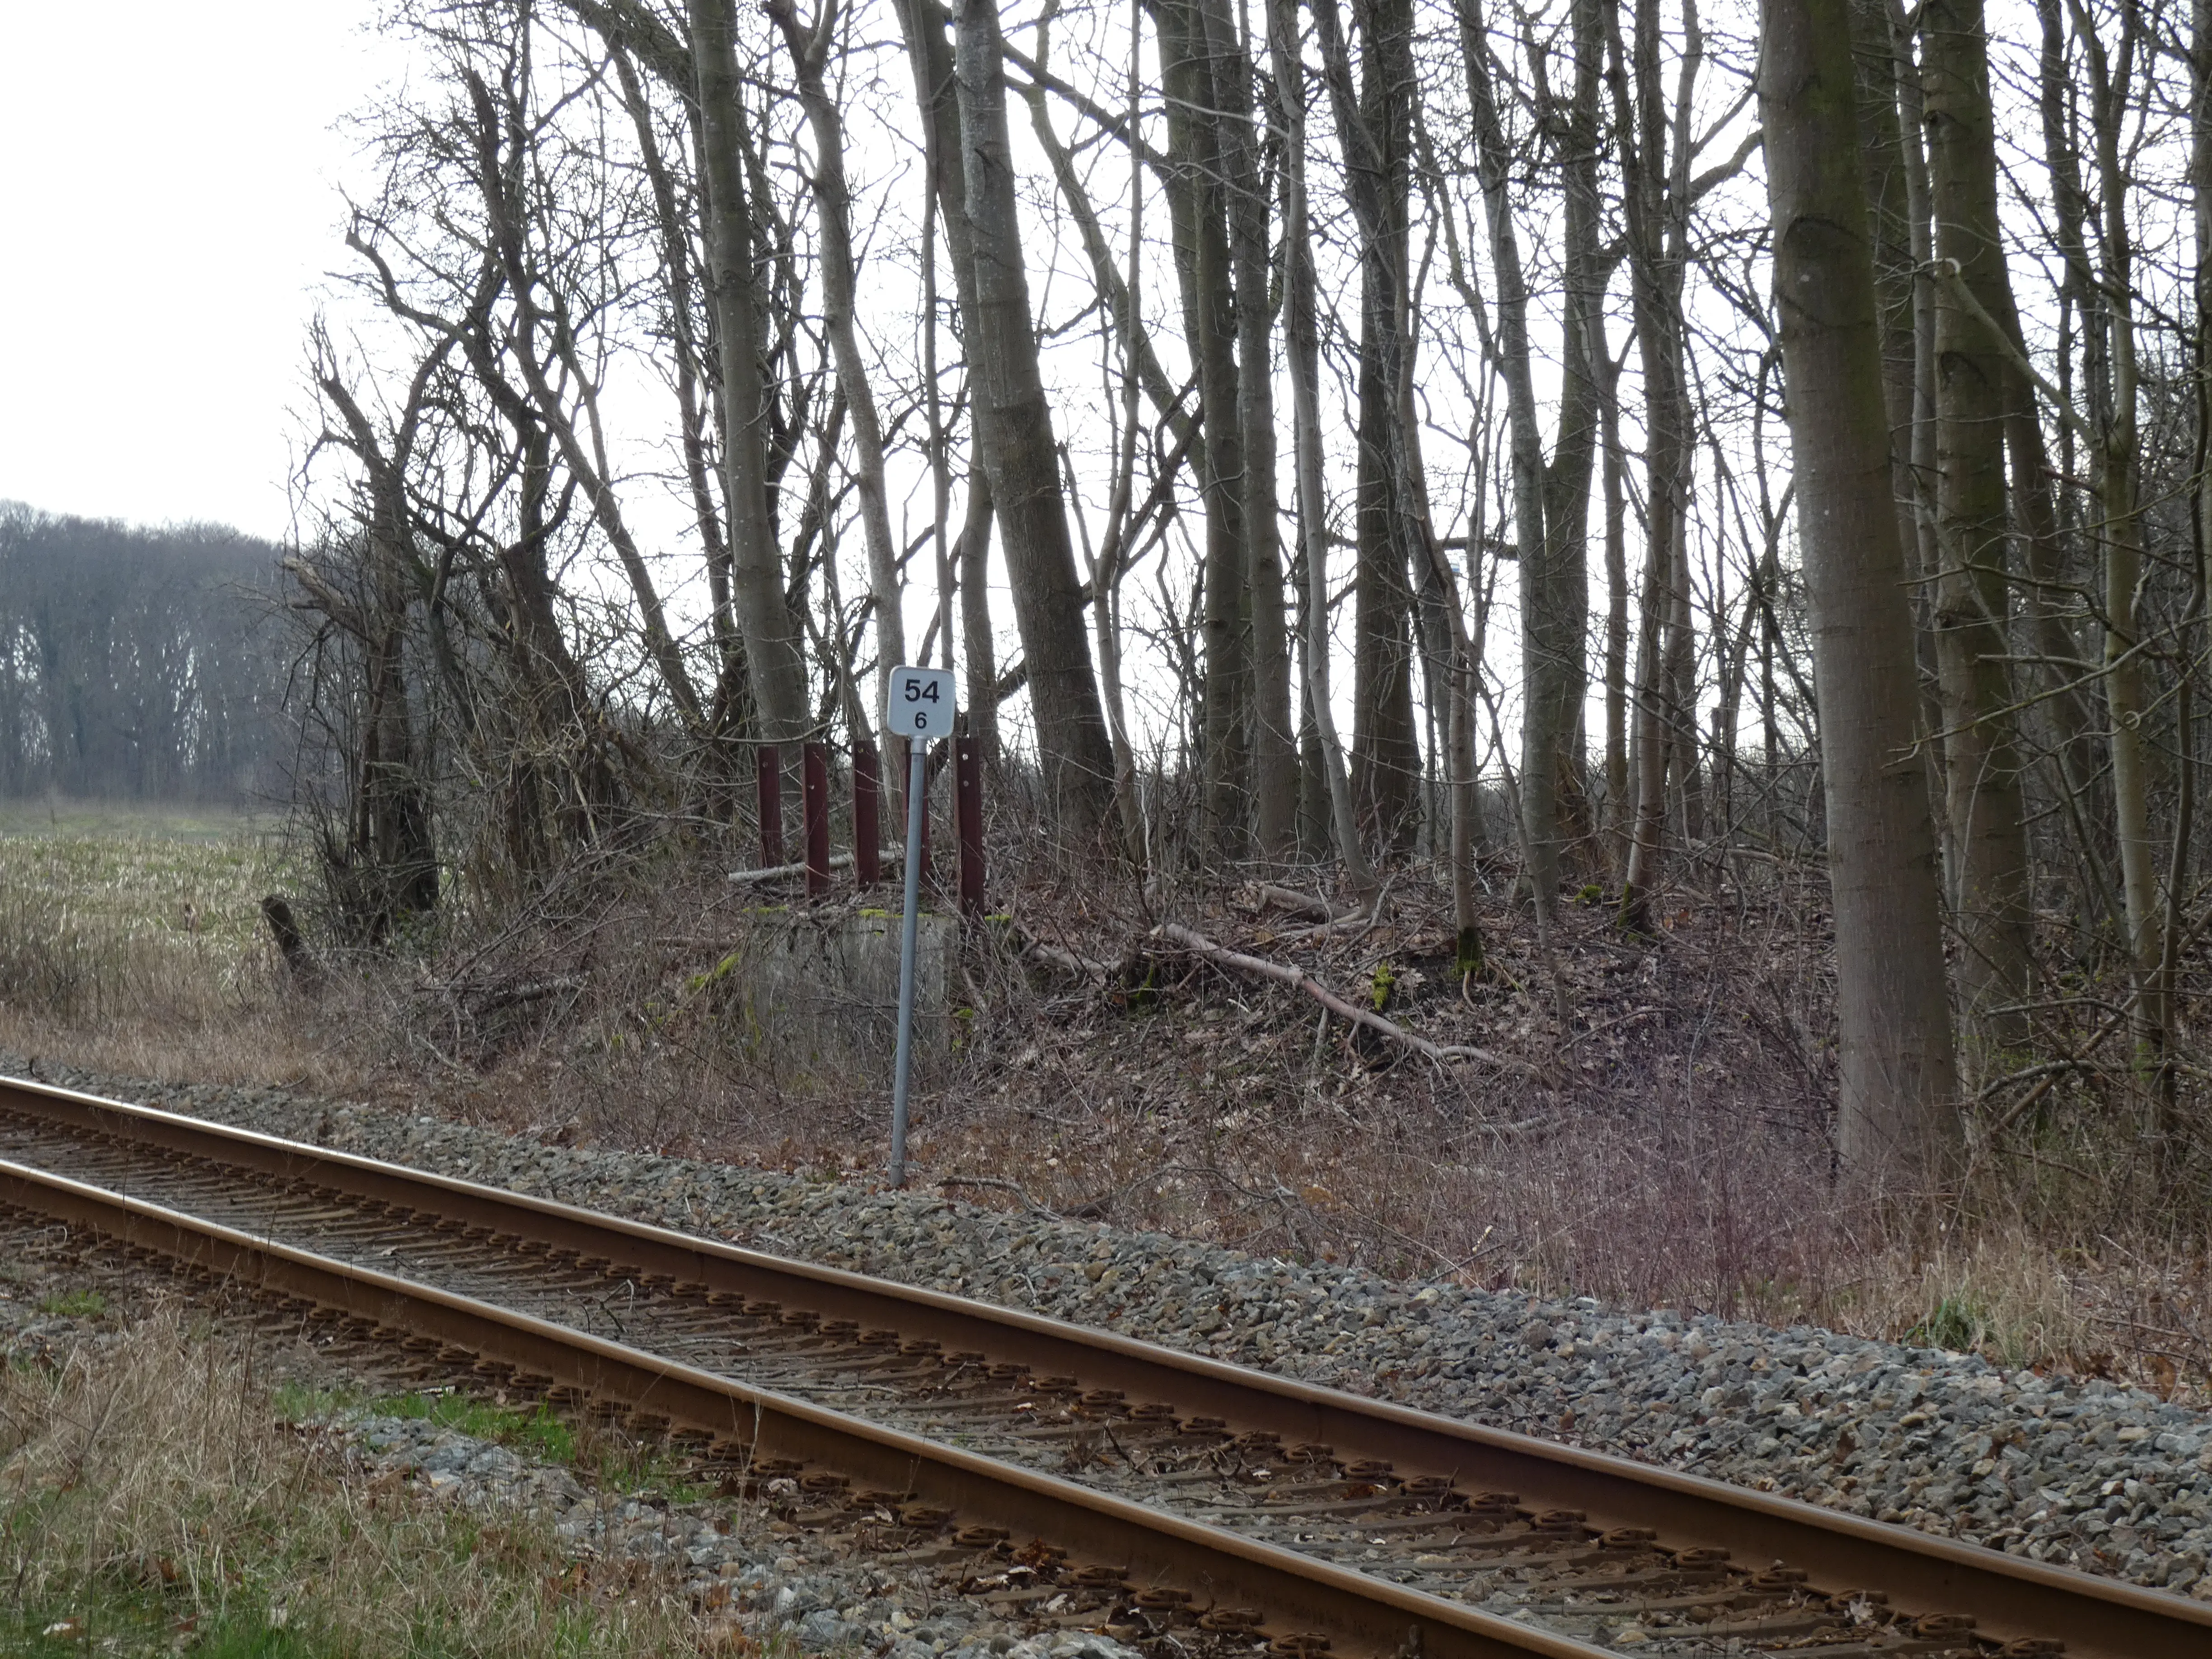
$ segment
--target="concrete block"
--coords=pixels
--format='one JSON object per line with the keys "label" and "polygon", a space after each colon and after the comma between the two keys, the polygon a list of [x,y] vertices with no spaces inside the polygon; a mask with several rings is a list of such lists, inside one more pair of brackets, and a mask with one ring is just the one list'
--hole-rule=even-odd
{"label": "concrete block", "polygon": [[[900,965],[900,916],[895,913],[818,913],[796,908],[750,913],[730,982],[738,994],[726,1005],[745,1023],[754,1041],[780,1063],[801,1068],[881,1066],[887,1077],[895,1054]],[[953,1024],[949,993],[960,929],[953,917],[925,914],[917,920],[915,1054],[919,1064],[949,1053]]]}

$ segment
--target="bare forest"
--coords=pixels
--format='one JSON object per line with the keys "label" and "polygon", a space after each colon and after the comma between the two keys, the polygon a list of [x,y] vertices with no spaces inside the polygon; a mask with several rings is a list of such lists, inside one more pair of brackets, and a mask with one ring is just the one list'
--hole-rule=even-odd
{"label": "bare forest", "polygon": [[[878,729],[894,665],[949,666],[983,766],[989,889],[953,971],[957,1038],[926,1080],[916,1158],[948,1190],[1475,1284],[1518,1282],[1865,1328],[2189,1385],[2212,1365],[2204,1220],[2212,1191],[2212,809],[2203,793],[2212,269],[2212,9],[2156,0],[392,0],[379,24],[410,52],[405,82],[351,118],[361,157],[310,361],[283,611],[294,620],[307,1009],[283,1018],[368,1076],[521,1126],[868,1170],[882,1162],[883,1075],[777,1061],[724,1017],[732,938],[797,888],[728,879],[798,837],[758,816],[764,764],[796,819],[802,744],[826,744],[841,851],[854,759],[879,767],[892,845],[903,755]],[[949,908],[953,776],[930,798]]]}
{"label": "bare forest", "polygon": [[52,794],[120,800],[264,801],[281,798],[288,785],[292,725],[283,705],[289,641],[266,604],[280,553],[274,545],[213,526],[138,531],[112,523],[51,515],[0,501],[0,799]]}

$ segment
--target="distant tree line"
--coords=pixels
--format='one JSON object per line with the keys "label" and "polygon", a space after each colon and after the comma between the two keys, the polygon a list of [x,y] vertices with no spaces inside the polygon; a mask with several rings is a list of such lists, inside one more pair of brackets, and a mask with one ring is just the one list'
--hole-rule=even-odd
{"label": "distant tree line", "polygon": [[283,631],[270,626],[266,596],[274,585],[279,553],[274,545],[217,526],[190,525],[150,529],[40,512],[15,503],[0,503],[0,796],[64,795],[137,800],[245,801],[278,793],[290,745],[283,709],[286,669]]}

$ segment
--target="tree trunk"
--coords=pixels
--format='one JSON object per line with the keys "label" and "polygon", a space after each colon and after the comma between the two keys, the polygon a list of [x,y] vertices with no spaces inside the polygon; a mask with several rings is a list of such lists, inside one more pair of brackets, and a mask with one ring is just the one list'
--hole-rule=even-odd
{"label": "tree trunk", "polygon": [[969,717],[971,731],[985,757],[996,762],[1000,750],[995,647],[988,594],[988,560],[994,513],[988,481],[979,463],[971,462],[968,475],[965,518],[957,541],[963,655],[965,667],[964,707]]}
{"label": "tree trunk", "polygon": [[1891,436],[1893,498],[1899,520],[1902,546],[1917,547],[1910,447],[1914,416],[1915,334],[1914,209],[1925,204],[1913,188],[1899,113],[1899,81],[1898,58],[1890,47],[1888,0],[1852,0],[1852,27],[1858,46],[1856,56],[1858,129],[1874,264],[1886,415]]}
{"label": "tree trunk", "polygon": [[[2212,585],[2212,386],[2203,369],[2212,359],[2212,0],[2192,0],[2191,21],[2190,100],[2191,137],[2189,177],[2195,243],[2191,281],[2195,308],[2194,355],[2197,364],[2195,476],[2191,483],[2191,523],[2193,547],[2191,629],[2181,641],[2184,652],[2203,651],[2208,590]],[[2197,669],[2185,668],[2179,710],[2183,796],[2175,831],[2168,902],[2175,902],[2190,884],[2179,878],[2192,852],[2189,829],[2199,762],[2191,747],[2188,719]],[[2169,1164],[2182,1152],[2185,1122],[2177,1101],[2171,1060],[2159,1095],[2162,1115],[2157,1129]],[[2165,934],[2166,960],[2160,988],[2170,999],[2174,994],[2180,931],[2170,921]]]}
{"label": "tree trunk", "polygon": [[1110,744],[1091,665],[1082,597],[1068,530],[1048,405],[1042,387],[1024,264],[1005,104],[1004,61],[995,0],[964,0],[955,26],[955,61],[975,307],[966,318],[975,434],[999,521],[1026,665],[1047,802],[1066,831],[1085,837],[1103,825],[1109,805],[1114,774]]}
{"label": "tree trunk", "polygon": [[1635,338],[1643,370],[1646,440],[1646,559],[1639,611],[1635,754],[1636,805],[1620,909],[1622,924],[1632,932],[1652,932],[1651,896],[1661,874],[1669,772],[1680,777],[1695,761],[1693,711],[1680,707],[1680,694],[1691,643],[1685,496],[1688,446],[1683,374],[1681,296],[1686,204],[1668,175],[1686,166],[1678,136],[1674,168],[1668,167],[1668,124],[1662,69],[1658,0],[1636,0],[1632,77],[1616,40],[1613,54],[1615,127],[1622,159],[1623,197]]}
{"label": "tree trunk", "polygon": [[1493,89],[1498,70],[1490,51],[1489,27],[1480,0],[1461,0],[1457,9],[1461,47],[1496,287],[1494,360],[1505,389],[1513,515],[1522,617],[1522,716],[1520,796],[1528,882],[1534,905],[1547,925],[1554,910],[1560,878],[1559,778],[1578,711],[1583,618],[1560,616],[1547,544],[1544,459],[1528,322],[1528,292],[1507,189],[1515,158],[1509,153]]}
{"label": "tree trunk", "polygon": [[[2017,363],[2008,366],[2006,379],[2006,439],[2014,514],[2027,565],[2021,605],[2037,652],[2049,659],[2039,676],[2046,692],[2037,705],[2058,793],[2073,834],[2081,878],[2071,895],[2089,931],[2108,921],[2116,937],[2127,934],[2124,915],[2102,845],[2090,827],[2100,791],[2091,714],[2075,663],[2085,651],[2061,607],[2071,603],[2063,584],[2062,531],[2057,493],[2057,477],[2042,429],[2032,381]],[[2027,344],[2015,313],[1996,318],[2014,352],[2025,362]]]}
{"label": "tree trunk", "polygon": [[1158,28],[1170,143],[1170,200],[1185,309],[1185,337],[1196,368],[1205,445],[1200,467],[1204,532],[1203,691],[1200,755],[1208,842],[1215,856],[1233,861],[1246,851],[1250,791],[1249,709],[1251,675],[1243,505],[1244,471],[1236,297],[1232,290],[1223,149],[1219,140],[1215,61],[1196,0],[1156,0],[1151,9]]}
{"label": "tree trunk", "polygon": [[740,690],[746,664],[733,605],[728,545],[709,480],[708,416],[701,386],[701,347],[696,337],[690,229],[658,140],[652,108],[629,55],[617,35],[609,39],[610,52],[653,191],[668,296],[671,340],[685,474],[708,579],[710,616],[717,662],[716,686],[707,724],[711,731],[742,730],[741,713],[750,708],[750,696]]}
{"label": "tree trunk", "polygon": [[405,625],[411,588],[406,514],[398,479],[388,477],[373,480],[368,536],[371,626],[362,642],[365,694],[356,844],[365,854],[365,937],[380,944],[393,927],[436,909],[439,883],[428,786],[418,771],[404,651]]}
{"label": "tree trunk", "polygon": [[2104,683],[2108,714],[2114,807],[2130,951],[2136,982],[2134,1024],[2140,1065],[2148,1071],[2164,1065],[2168,1017],[2159,970],[2164,954],[2157,853],[2150,823],[2149,792],[2152,763],[2143,725],[2148,713],[2137,597],[2143,571],[2137,345],[2133,322],[2133,233],[2127,215],[2130,169],[2122,157],[2130,112],[2126,107],[2142,39],[2139,13],[2132,3],[2121,4],[2117,42],[2087,32],[2081,38],[2089,70],[2092,127],[2104,223],[2100,279],[2110,374],[2110,395],[2102,410],[2095,475],[2104,564]]}
{"label": "tree trunk", "polygon": [[898,556],[889,521],[882,427],[854,313],[856,265],[850,231],[850,197],[844,168],[842,119],[838,106],[823,80],[823,71],[836,34],[836,0],[823,0],[822,14],[811,31],[800,27],[789,0],[770,0],[768,9],[786,40],[817,151],[812,185],[817,210],[823,328],[829,337],[853,433],[855,484],[868,565],[878,644],[875,708],[887,704],[891,672],[907,660]]}
{"label": "tree trunk", "polygon": [[[1908,251],[1914,269],[1911,318],[1912,356],[1911,425],[1904,444],[1911,532],[1905,544],[1916,580],[1913,588],[1922,731],[1929,738],[1931,810],[1948,857],[1948,781],[1941,733],[1944,725],[1936,634],[1936,580],[1943,566],[1936,533],[1935,483],[1937,473],[1936,333],[1936,284],[1929,271],[1934,256],[1932,191],[1927,158],[1925,112],[1919,66],[1914,58],[1912,25],[1900,0],[1886,0],[1887,46],[1896,87],[1900,152],[1905,163]],[[1873,51],[1874,40],[1860,41],[1861,51]]]}
{"label": "tree trunk", "polygon": [[1226,188],[1236,303],[1238,425],[1242,447],[1241,513],[1249,635],[1249,735],[1253,840],[1261,857],[1278,858],[1291,851],[1295,842],[1297,781],[1279,529],[1272,347],[1273,309],[1270,296],[1269,202],[1258,158],[1263,136],[1255,121],[1253,69],[1239,22],[1225,0],[1199,0],[1221,116],[1218,125]]}
{"label": "tree trunk", "polygon": [[[1936,319],[1937,532],[1942,573],[1936,585],[1936,632],[1947,742],[1947,830],[1951,841],[1962,1003],[1980,1062],[2025,1039],[2031,922],[2019,763],[2009,712],[2006,507],[2002,460],[2005,366],[2000,344],[1946,285],[1939,285]],[[1982,0],[1931,0],[1923,14],[1923,82],[1937,262],[1954,262],[1964,284],[1991,316],[2008,308],[1997,207],[1996,159]]]}
{"label": "tree trunk", "polygon": [[1587,637],[1589,618],[1589,495],[1607,410],[1615,404],[1615,374],[1606,339],[1606,295],[1620,254],[1603,248],[1607,227],[1600,179],[1605,147],[1601,118],[1605,0],[1576,0],[1571,14],[1574,40],[1574,89],[1556,143],[1562,179],[1562,366],[1558,431],[1545,479],[1545,624],[1553,641],[1547,679],[1559,710],[1559,737],[1553,755],[1556,832],[1569,840],[1591,831],[1581,734],[1588,687]]}
{"label": "tree trunk", "polygon": [[710,301],[719,351],[733,605],[742,633],[763,739],[779,744],[799,739],[812,728],[800,627],[787,603],[781,562],[769,507],[769,462],[766,448],[769,389],[763,374],[764,342],[753,259],[753,229],[744,180],[744,136],[732,0],[687,0],[702,125],[701,172]]}
{"label": "tree trunk", "polygon": [[1305,192],[1306,91],[1297,21],[1297,0],[1267,0],[1270,63],[1285,123],[1284,167],[1285,348],[1293,398],[1294,466],[1305,590],[1304,692],[1327,792],[1337,849],[1356,891],[1364,896],[1373,890],[1374,878],[1365,854],[1353,787],[1346,771],[1330,696],[1327,507],[1323,478],[1317,285]]}
{"label": "tree trunk", "polygon": [[1626,556],[1626,457],[1620,437],[1617,368],[1608,361],[1602,386],[1603,489],[1607,604],[1605,640],[1605,806],[1610,860],[1615,874],[1626,875],[1632,804],[1628,727],[1629,592]]}
{"label": "tree trunk", "polygon": [[1846,1170],[1863,1188],[1922,1190],[1942,1178],[1961,1145],[1945,981],[1935,842],[1915,734],[1912,623],[1905,586],[1906,565],[1893,495],[1874,264],[1856,144],[1849,0],[1763,0],[1760,100],[1774,234],[1775,278],[1819,699],[1836,938],[1840,1075],[1837,1149]]}
{"label": "tree trunk", "polygon": [[[406,665],[405,635],[410,602],[416,586],[407,477],[427,374],[418,374],[398,426],[386,443],[325,357],[319,362],[318,383],[344,422],[344,442],[362,465],[364,476],[358,518],[364,566],[358,599],[341,603],[310,583],[321,611],[356,639],[362,673],[356,766],[345,843],[325,853],[347,931],[358,941],[380,945],[411,917],[434,911],[440,893],[430,789],[420,769]],[[311,568],[296,560],[290,568],[304,577]]]}
{"label": "tree trunk", "polygon": [[1422,763],[1413,705],[1412,594],[1399,441],[1399,374],[1403,348],[1399,295],[1407,262],[1413,14],[1410,0],[1358,0],[1363,51],[1356,83],[1334,0],[1314,0],[1312,10],[1362,247],[1360,335],[1358,374],[1354,696],[1352,782],[1363,821],[1392,851],[1411,848],[1419,826]]}

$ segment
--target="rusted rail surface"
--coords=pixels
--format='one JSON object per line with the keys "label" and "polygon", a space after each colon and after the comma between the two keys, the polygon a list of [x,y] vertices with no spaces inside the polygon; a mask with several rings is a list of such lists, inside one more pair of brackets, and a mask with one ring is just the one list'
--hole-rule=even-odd
{"label": "rusted rail surface", "polygon": [[565,1327],[289,1246],[26,1165],[0,1159],[0,1201],[43,1212],[262,1289],[437,1339],[601,1397],[613,1396],[714,1433],[752,1458],[819,1463],[961,1514],[1032,1531],[1089,1559],[1124,1567],[1130,1577],[1198,1586],[1225,1601],[1257,1604],[1283,1619],[1310,1623],[1343,1639],[1346,1652],[1392,1650],[1417,1632],[1420,1652],[1440,1659],[1495,1659],[1528,1654],[1589,1659],[1607,1650],[1504,1620],[1216,1528],[1200,1525],[1106,1494],[715,1376]]}
{"label": "rusted rail surface", "polygon": [[[3,1081],[0,1110],[149,1156],[202,1160],[506,1241],[621,1263],[641,1279],[686,1286],[720,1306],[777,1304],[891,1330],[921,1346],[972,1351],[1028,1371],[1079,1379],[1085,1391],[1164,1402],[1288,1445],[1306,1443],[1342,1463],[1422,1471],[1445,1485],[1513,1492],[1524,1514],[1574,1511],[1579,1536],[1656,1539],[1675,1562],[1723,1551],[1740,1563],[1784,1562],[1796,1579],[1836,1590],[1879,1589],[1898,1613],[1888,1641],[1806,1649],[1814,1655],[2002,1651],[2153,1659],[2212,1654],[2212,1607],[1680,1474],[1334,1392],[1096,1330],[730,1246],[520,1194],[44,1085]],[[1318,1626],[1344,1653],[1396,1651],[1416,1628],[1426,1654],[1595,1654],[1601,1649],[1251,1536],[860,1419],[602,1338],[16,1164],[0,1165],[0,1194],[389,1327],[406,1325],[531,1371],[635,1403],[774,1456],[807,1457],[1004,1524],[1027,1527],[1091,1558],[1266,1607],[1273,1619]],[[1789,1637],[1718,1621],[1711,1628],[1756,1649]]]}

